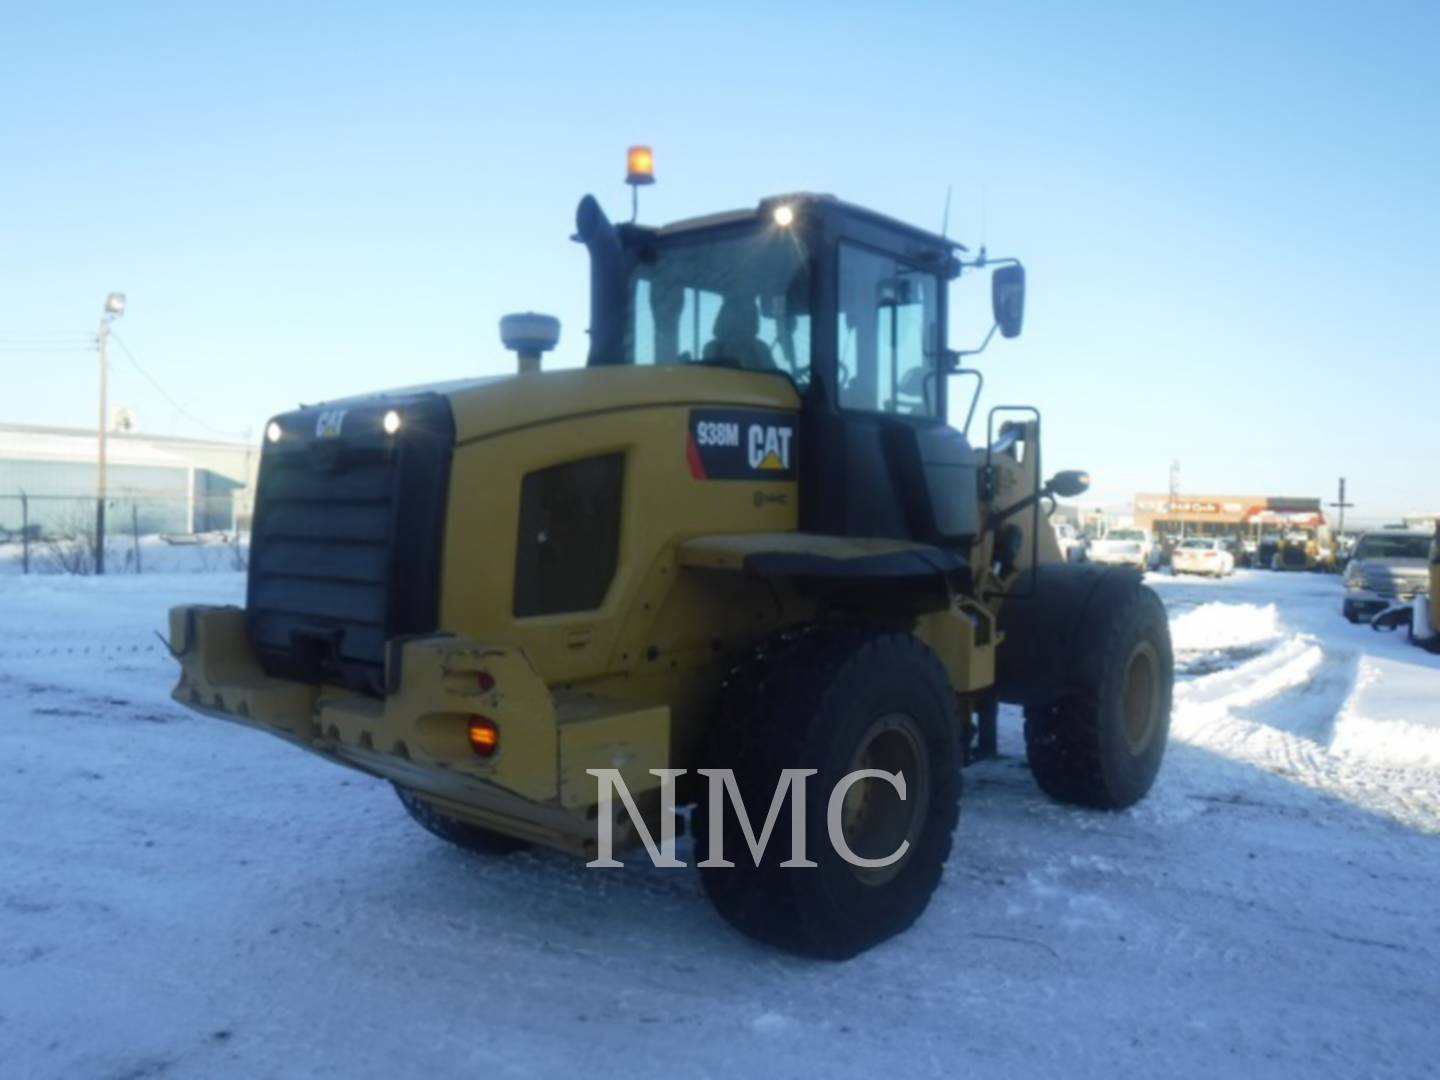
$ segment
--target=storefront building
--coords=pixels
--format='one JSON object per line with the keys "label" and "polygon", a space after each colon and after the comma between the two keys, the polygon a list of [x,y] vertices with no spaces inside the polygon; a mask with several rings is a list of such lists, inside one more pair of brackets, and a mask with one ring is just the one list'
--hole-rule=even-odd
{"label": "storefront building", "polygon": [[1326,530],[1327,524],[1320,499],[1275,496],[1187,494],[1171,496],[1167,494],[1137,494],[1135,501],[1135,524],[1162,538],[1198,536],[1233,536],[1241,539],[1258,540],[1264,535],[1300,531],[1313,535]]}

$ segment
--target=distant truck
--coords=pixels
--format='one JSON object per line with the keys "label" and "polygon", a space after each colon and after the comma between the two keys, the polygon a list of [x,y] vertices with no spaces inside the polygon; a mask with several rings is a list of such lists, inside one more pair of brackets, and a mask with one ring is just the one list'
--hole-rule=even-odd
{"label": "distant truck", "polygon": [[[1440,596],[1440,521],[1436,521],[1434,537],[1429,542],[1424,588],[1416,590],[1409,601],[1399,598],[1371,618],[1371,627],[1380,630],[1393,630],[1405,625],[1411,642],[1433,653],[1440,653],[1440,607],[1433,602]],[[1369,534],[1355,547],[1357,560]],[[1406,557],[1406,570],[1411,568],[1410,550],[1407,544]],[[1348,600],[1349,573],[1347,569],[1347,596]],[[1385,530],[1387,536],[1393,530]]]}
{"label": "distant truck", "polygon": [[1148,532],[1138,528],[1112,528],[1103,537],[1089,542],[1086,554],[1088,561],[1106,565],[1132,566],[1143,572],[1148,569],[1153,544]]}
{"label": "distant truck", "polygon": [[1352,623],[1368,620],[1395,604],[1411,604],[1416,596],[1429,594],[1431,539],[1424,532],[1402,529],[1382,529],[1367,532],[1360,537],[1347,564],[1343,579],[1344,587],[1342,614]]}

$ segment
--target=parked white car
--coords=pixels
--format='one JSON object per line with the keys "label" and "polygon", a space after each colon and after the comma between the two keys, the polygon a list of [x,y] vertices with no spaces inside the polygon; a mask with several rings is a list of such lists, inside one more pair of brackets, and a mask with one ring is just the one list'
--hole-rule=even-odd
{"label": "parked white car", "polygon": [[1223,539],[1192,538],[1181,541],[1171,552],[1171,564],[1174,574],[1189,573],[1209,575],[1219,578],[1232,575],[1235,570],[1235,558]]}
{"label": "parked white car", "polygon": [[1087,549],[1088,561],[1110,565],[1125,565],[1132,566],[1144,572],[1149,566],[1151,543],[1149,536],[1144,530],[1133,528],[1113,528],[1106,533],[1103,538],[1092,540]]}

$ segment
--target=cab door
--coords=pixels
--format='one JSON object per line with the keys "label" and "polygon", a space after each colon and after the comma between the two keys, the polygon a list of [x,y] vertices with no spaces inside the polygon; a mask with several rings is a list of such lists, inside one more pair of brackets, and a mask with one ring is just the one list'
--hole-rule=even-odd
{"label": "cab door", "polygon": [[815,334],[817,378],[802,443],[802,523],[809,531],[941,543],[971,534],[976,516],[975,458],[963,436],[945,423],[944,334],[944,282],[933,263],[903,256],[874,229],[837,231],[828,273],[816,275],[824,303],[817,303]]}

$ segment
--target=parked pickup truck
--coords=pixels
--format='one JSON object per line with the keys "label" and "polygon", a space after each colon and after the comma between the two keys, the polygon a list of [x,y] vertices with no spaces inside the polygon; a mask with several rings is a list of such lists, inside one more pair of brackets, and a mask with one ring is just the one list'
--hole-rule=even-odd
{"label": "parked pickup truck", "polygon": [[1423,532],[1413,530],[1385,529],[1364,533],[1356,545],[1345,571],[1342,613],[1351,623],[1368,619],[1396,602],[1410,602],[1415,596],[1428,594],[1430,537]]}
{"label": "parked pickup truck", "polygon": [[1103,538],[1090,541],[1087,552],[1087,561],[1109,565],[1130,565],[1143,572],[1148,569],[1151,549],[1151,539],[1145,531],[1137,528],[1115,528],[1108,531]]}

